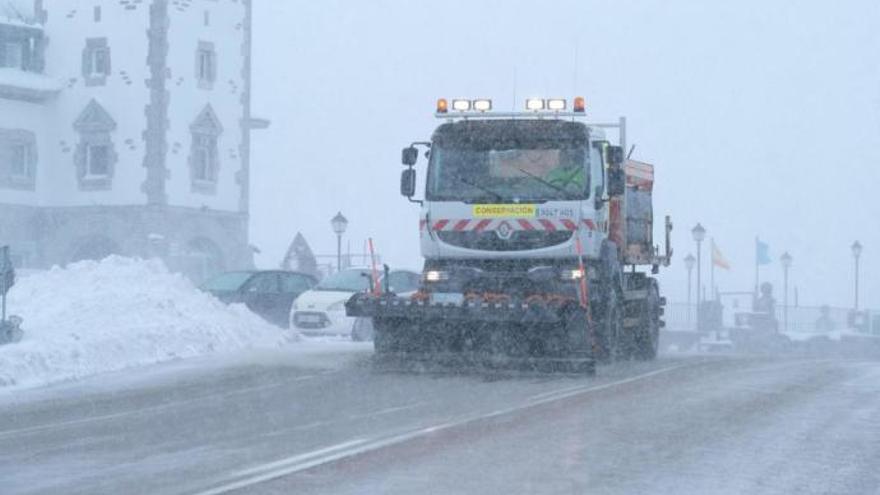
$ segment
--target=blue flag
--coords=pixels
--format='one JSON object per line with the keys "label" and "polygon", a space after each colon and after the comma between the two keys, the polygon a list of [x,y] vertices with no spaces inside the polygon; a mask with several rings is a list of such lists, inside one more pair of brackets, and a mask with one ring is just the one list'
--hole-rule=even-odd
{"label": "blue flag", "polygon": [[769,246],[767,243],[763,242],[756,238],[756,264],[763,265],[770,264],[772,261],[769,254]]}

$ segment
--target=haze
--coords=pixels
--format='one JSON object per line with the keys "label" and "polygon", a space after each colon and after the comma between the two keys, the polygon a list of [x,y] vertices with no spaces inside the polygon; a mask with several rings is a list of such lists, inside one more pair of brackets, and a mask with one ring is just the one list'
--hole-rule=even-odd
{"label": "haze", "polygon": [[252,201],[252,242],[263,250],[256,263],[275,267],[295,232],[302,231],[317,253],[335,253],[335,240],[328,221],[339,210],[351,220],[346,238],[353,252],[360,252],[365,238],[372,236],[385,259],[395,266],[421,267],[416,226],[418,209],[397,194],[400,147],[428,137],[437,123],[432,114],[436,97],[492,97],[497,108],[520,108],[525,96],[585,96],[595,121],[628,117],[630,142],[637,145],[634,158],[658,165],[657,213],[674,217],[675,264],[661,275],[665,293],[674,301],[685,298],[686,274],[681,258],[695,250],[689,229],[700,220],[733,265],[732,271],[715,273],[720,290],[752,290],[755,235],[769,243],[775,263],[762,268],[762,279],[774,282],[780,294],[782,273],[777,257],[787,249],[794,258],[790,284],[799,288],[800,305],[852,305],[852,242],[858,238],[866,248],[862,258],[863,306],[880,307],[878,268],[880,202],[874,192],[880,181],[877,138],[880,128],[880,32],[880,5],[875,2],[794,2],[590,1],[522,2],[408,1],[259,2],[255,7],[255,114],[273,120],[272,128],[255,134]]}

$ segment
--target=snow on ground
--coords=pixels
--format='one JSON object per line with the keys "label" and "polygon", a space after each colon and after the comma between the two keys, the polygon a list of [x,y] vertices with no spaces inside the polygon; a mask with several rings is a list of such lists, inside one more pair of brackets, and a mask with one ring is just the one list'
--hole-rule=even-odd
{"label": "snow on ground", "polygon": [[35,386],[172,360],[259,348],[277,348],[300,338],[298,334],[272,326],[240,305],[227,306],[197,289],[183,276],[170,273],[160,261],[145,261],[113,256],[99,262],[85,261],[20,278],[9,294],[9,312],[23,317],[24,339],[19,343],[0,347],[0,386]]}

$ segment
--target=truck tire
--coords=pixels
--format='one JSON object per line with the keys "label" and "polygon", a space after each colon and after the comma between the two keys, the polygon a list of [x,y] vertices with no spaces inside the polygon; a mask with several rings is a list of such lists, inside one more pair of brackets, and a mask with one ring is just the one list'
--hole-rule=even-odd
{"label": "truck tire", "polygon": [[658,351],[661,307],[660,302],[659,290],[655,280],[649,279],[646,288],[648,292],[647,298],[640,304],[641,308],[640,315],[641,322],[635,329],[634,337],[635,341],[633,356],[639,360],[652,360],[656,358]]}

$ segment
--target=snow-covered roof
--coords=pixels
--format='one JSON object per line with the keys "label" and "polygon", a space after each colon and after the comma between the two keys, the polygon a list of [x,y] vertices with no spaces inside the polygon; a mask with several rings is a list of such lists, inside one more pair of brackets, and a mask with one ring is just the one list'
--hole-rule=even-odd
{"label": "snow-covered roof", "polygon": [[46,75],[12,68],[0,68],[0,85],[5,86],[13,86],[36,91],[44,91],[53,92],[61,90],[63,86],[62,82]]}
{"label": "snow-covered roof", "polygon": [[8,97],[33,101],[42,101],[63,88],[63,82],[45,75],[11,68],[0,68],[0,97]]}
{"label": "snow-covered roof", "polygon": [[35,4],[34,0],[0,0],[0,23],[16,25],[31,25],[36,23],[37,18],[35,10]]}

